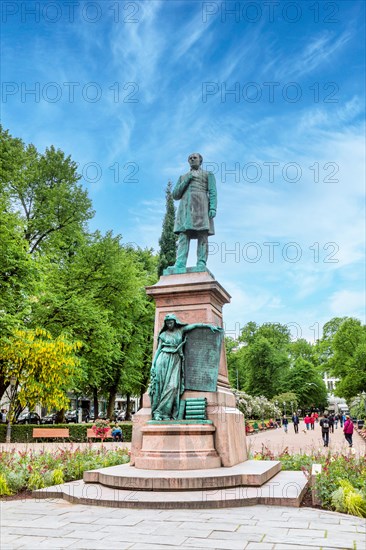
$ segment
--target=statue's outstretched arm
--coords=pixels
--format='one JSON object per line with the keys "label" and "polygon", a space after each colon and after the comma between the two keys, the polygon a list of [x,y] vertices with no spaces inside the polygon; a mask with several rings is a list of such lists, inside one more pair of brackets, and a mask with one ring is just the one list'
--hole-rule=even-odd
{"label": "statue's outstretched arm", "polygon": [[183,332],[187,332],[192,330],[196,328],[207,328],[211,330],[213,332],[220,332],[224,330],[220,327],[214,325],[203,323],[196,323],[194,324],[190,324],[183,327]]}

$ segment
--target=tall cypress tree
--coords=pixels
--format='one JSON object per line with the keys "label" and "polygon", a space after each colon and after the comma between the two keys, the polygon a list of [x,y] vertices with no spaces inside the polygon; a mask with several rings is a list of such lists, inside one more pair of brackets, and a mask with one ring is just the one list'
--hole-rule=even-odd
{"label": "tall cypress tree", "polygon": [[174,232],[175,212],[176,211],[172,195],[172,185],[169,180],[166,190],[166,211],[163,223],[162,233],[159,242],[160,249],[159,253],[158,272],[159,277],[161,276],[165,268],[174,264],[176,259],[176,250],[177,236]]}

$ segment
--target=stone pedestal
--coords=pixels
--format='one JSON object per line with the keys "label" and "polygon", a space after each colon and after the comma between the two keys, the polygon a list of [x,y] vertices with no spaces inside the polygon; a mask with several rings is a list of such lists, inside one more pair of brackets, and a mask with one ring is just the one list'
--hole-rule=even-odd
{"label": "stone pedestal", "polygon": [[[154,338],[154,353],[157,345],[158,334],[163,324],[165,316],[170,313],[175,313],[180,321],[187,323],[196,323],[200,322],[223,326],[223,316],[222,311],[223,305],[230,302],[230,296],[209,272],[191,273],[162,276],[157,284],[146,288],[147,294],[152,296],[156,303]],[[214,438],[214,446],[221,461],[221,466],[230,467],[247,460],[245,428],[243,414],[236,408],[235,397],[230,389],[228,379],[225,349],[223,344],[221,353],[217,388],[217,392],[199,392],[190,390],[183,393],[183,399],[190,397],[207,397],[207,415],[215,427]],[[137,465],[143,446],[146,422],[151,419],[151,412],[149,396],[145,394],[143,400],[143,407],[134,415],[131,451],[131,465]]]}
{"label": "stone pedestal", "polygon": [[214,447],[214,435],[215,429],[212,424],[173,424],[167,423],[163,424],[145,425],[142,429],[142,447],[138,455],[135,459],[135,468],[158,470],[194,470],[212,468],[219,468],[221,465],[221,461]]}

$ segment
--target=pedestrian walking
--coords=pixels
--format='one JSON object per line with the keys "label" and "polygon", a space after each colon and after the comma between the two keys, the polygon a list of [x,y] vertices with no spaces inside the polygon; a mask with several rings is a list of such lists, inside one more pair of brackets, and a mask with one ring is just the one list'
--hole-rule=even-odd
{"label": "pedestrian walking", "polygon": [[341,413],[340,416],[340,424],[341,428],[343,428],[345,419],[345,417],[343,413]]}
{"label": "pedestrian walking", "polygon": [[306,426],[306,429],[309,430],[310,428],[310,418],[308,414],[307,413],[304,419],[304,422]]}
{"label": "pedestrian walking", "polygon": [[310,417],[310,422],[311,430],[314,430],[315,418],[314,413],[312,413]]}
{"label": "pedestrian walking", "polygon": [[336,414],[334,417],[334,423],[336,430],[338,426],[339,417],[339,414]]}
{"label": "pedestrian walking", "polygon": [[299,425],[299,418],[296,412],[294,412],[292,416],[292,420],[294,428],[294,432],[297,433],[298,433]]}
{"label": "pedestrian walking", "polygon": [[329,418],[330,432],[333,433],[334,433],[334,423],[335,421],[334,416],[335,415],[331,414],[330,413]]}
{"label": "pedestrian walking", "polygon": [[324,444],[324,447],[328,447],[329,443],[329,428],[330,426],[328,417],[327,413],[324,413],[324,417],[320,420],[320,424],[322,431],[322,436]]}
{"label": "pedestrian walking", "polygon": [[282,424],[284,428],[285,433],[288,433],[288,420],[286,416],[284,415],[282,420]]}
{"label": "pedestrian walking", "polygon": [[350,448],[351,448],[353,444],[352,437],[354,429],[354,425],[349,415],[346,415],[346,422],[345,420],[343,429],[345,438],[348,443]]}

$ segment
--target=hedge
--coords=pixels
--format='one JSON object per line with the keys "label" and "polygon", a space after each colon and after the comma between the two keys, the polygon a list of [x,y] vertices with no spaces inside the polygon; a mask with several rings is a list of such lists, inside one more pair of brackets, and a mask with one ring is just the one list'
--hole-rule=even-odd
{"label": "hedge", "polygon": [[[18,424],[12,425],[11,434],[11,443],[29,443],[37,441],[32,437],[33,429],[43,427],[48,429],[57,428],[68,428],[70,436],[68,441],[77,442],[87,442],[87,429],[92,427],[94,423],[84,424],[67,423],[67,424],[44,425]],[[124,442],[130,442],[132,434],[132,422],[122,422],[118,424],[122,427]],[[6,424],[0,424],[0,443],[4,443],[6,439],[6,431],[7,427]],[[55,441],[55,439],[48,439],[46,438],[41,441]]]}

